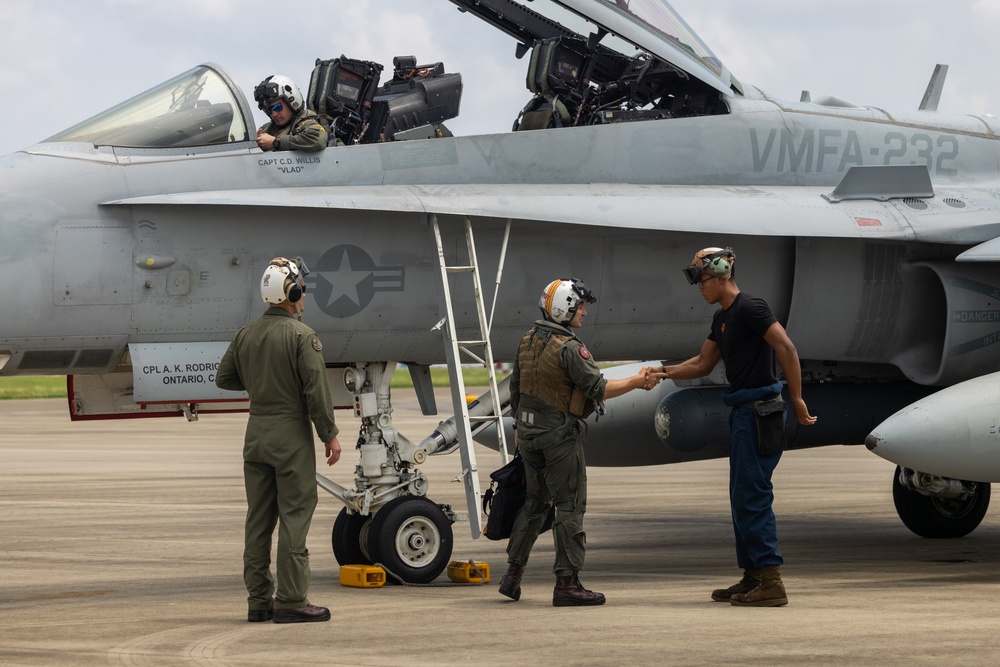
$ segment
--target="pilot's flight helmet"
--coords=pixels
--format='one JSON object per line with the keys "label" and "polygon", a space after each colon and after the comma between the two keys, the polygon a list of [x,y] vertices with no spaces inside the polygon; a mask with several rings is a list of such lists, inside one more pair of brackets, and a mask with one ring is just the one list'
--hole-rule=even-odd
{"label": "pilot's flight helmet", "polygon": [[296,114],[302,109],[303,97],[298,87],[289,77],[282,75],[272,75],[263,80],[254,90],[254,98],[259,108],[263,111],[280,99],[285,100]]}
{"label": "pilot's flight helmet", "polygon": [[309,272],[302,259],[297,257],[291,260],[282,257],[278,257],[271,260],[262,277],[260,285],[260,293],[264,302],[272,304],[279,304],[287,300],[293,303],[298,302],[306,290],[304,278]]}
{"label": "pilot's flight helmet", "polygon": [[539,300],[539,306],[545,319],[561,325],[566,325],[572,320],[581,302],[596,303],[596,297],[583,280],[572,279],[561,279],[553,281],[546,286]]}
{"label": "pilot's flight helmet", "polygon": [[735,260],[735,254],[732,248],[709,247],[698,251],[694,257],[691,264],[682,271],[691,285],[696,285],[699,281],[699,277],[703,272],[714,277],[720,277],[728,280],[733,276]]}

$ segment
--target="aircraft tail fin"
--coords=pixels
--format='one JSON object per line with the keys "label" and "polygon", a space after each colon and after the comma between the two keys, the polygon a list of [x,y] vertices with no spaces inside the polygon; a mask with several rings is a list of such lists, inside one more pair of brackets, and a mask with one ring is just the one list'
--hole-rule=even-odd
{"label": "aircraft tail fin", "polygon": [[919,111],[937,111],[938,106],[944,83],[948,70],[948,65],[942,64],[937,64],[931,77],[919,107]]}

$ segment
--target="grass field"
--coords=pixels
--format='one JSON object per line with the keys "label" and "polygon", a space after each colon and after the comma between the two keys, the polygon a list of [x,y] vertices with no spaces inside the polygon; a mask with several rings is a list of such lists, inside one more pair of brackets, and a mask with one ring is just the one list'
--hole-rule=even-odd
{"label": "grass field", "polygon": [[[0,399],[51,398],[66,398],[66,378],[62,376],[15,376],[13,377],[0,377]],[[479,387],[488,386],[486,369],[470,367],[465,369],[465,382],[467,386]],[[412,381],[406,368],[397,368],[391,384],[391,388],[412,388]],[[435,366],[430,369],[433,385],[437,387],[449,386],[448,372],[446,366]]]}

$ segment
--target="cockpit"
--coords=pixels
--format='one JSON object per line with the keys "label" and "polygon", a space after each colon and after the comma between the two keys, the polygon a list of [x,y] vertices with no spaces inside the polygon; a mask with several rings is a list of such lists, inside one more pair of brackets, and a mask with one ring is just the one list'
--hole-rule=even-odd
{"label": "cockpit", "polygon": [[[533,96],[514,122],[514,130],[602,124],[728,113],[726,98],[743,94],[739,83],[665,0],[451,0],[454,4],[515,38],[515,56],[527,62],[526,86]],[[450,136],[442,122],[458,115],[462,92],[461,74],[447,73],[441,62],[420,66],[412,55],[395,59],[392,79],[379,87],[381,64],[342,57],[330,61],[317,60],[310,83],[308,105],[329,124],[330,135],[343,144],[372,143],[402,139]],[[49,142],[80,142],[129,148],[183,148],[221,145],[252,141],[252,113],[239,89],[222,69],[206,63],[45,140]]]}

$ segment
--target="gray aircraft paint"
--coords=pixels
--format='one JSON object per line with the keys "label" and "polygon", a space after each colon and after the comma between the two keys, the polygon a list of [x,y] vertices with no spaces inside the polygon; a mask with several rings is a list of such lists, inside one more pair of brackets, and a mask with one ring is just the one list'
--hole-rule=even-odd
{"label": "gray aircraft paint", "polygon": [[[599,298],[580,333],[599,360],[686,358],[701,346],[713,311],[680,275],[695,250],[715,244],[737,248],[740,287],[766,298],[796,344],[810,392],[834,383],[896,382],[913,390],[968,381],[1000,366],[997,298],[1000,293],[1000,151],[994,118],[920,111],[896,112],[830,100],[786,103],[746,84],[735,91],[721,78],[708,84],[720,94],[727,113],[467,137],[450,137],[331,148],[319,153],[262,153],[249,138],[219,145],[184,148],[125,148],[68,142],[39,144],[0,159],[0,265],[13,286],[0,297],[0,375],[49,373],[96,377],[128,400],[129,379],[116,372],[131,346],[222,344],[264,308],[257,293],[258,277],[271,256],[302,256],[311,268],[304,320],[318,331],[329,365],[388,360],[427,364],[444,362],[437,264],[428,215],[441,219],[448,262],[464,260],[463,215],[472,217],[483,277],[495,275],[505,220],[512,219],[507,265],[495,309],[491,343],[498,359],[509,360],[524,329],[537,317],[536,294],[554,276],[579,276],[593,286]],[[851,168],[927,166],[934,196],[829,200],[831,194]],[[596,429],[590,447],[641,426],[658,449],[639,438],[618,450],[617,464],[666,462],[720,455],[718,437],[700,451],[670,452],[653,433],[652,415],[620,409],[625,430]],[[250,106],[233,85],[237,119],[252,130]],[[454,302],[459,318],[472,315],[469,297]]]}

